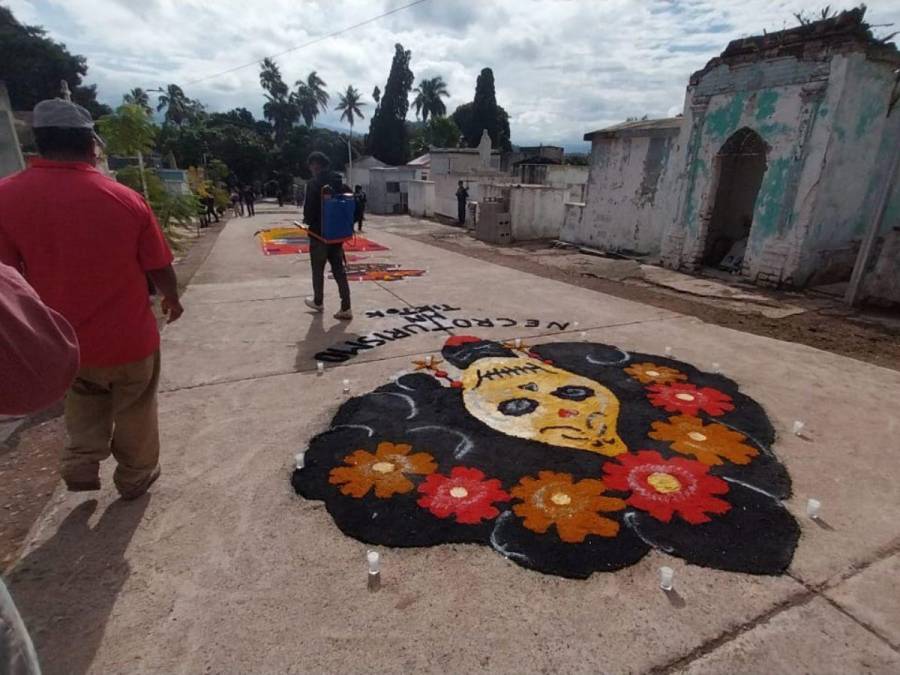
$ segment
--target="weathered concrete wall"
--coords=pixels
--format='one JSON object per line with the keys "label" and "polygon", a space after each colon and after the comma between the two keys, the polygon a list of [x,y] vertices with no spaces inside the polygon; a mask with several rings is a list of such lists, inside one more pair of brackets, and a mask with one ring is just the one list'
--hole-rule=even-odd
{"label": "weathered concrete wall", "polygon": [[687,124],[681,138],[686,150],[683,176],[671,187],[681,193],[679,215],[666,229],[662,249],[664,261],[672,267],[697,268],[704,252],[720,174],[719,150],[730,136],[745,126],[758,133],[768,146],[766,171],[756,200],[743,273],[755,281],[800,286],[848,279],[873,203],[874,177],[883,174],[898,139],[886,126],[886,105],[892,82],[892,65],[868,60],[862,52],[835,56],[829,61],[803,61],[790,57],[730,67],[721,64],[689,87],[685,115]]}
{"label": "weathered concrete wall", "polygon": [[[894,81],[893,68],[886,63],[867,60],[862,53],[834,58],[832,86],[840,85],[840,97],[833,108],[824,107],[819,111],[822,118],[831,119],[831,131],[815,201],[794,276],[796,282],[813,284],[847,280],[855,263],[860,243],[875,215],[878,199],[883,192],[892,156],[900,146],[900,113],[887,117],[887,108]],[[882,225],[885,230],[890,229],[890,209]],[[894,224],[897,224],[897,211],[893,211]]]}
{"label": "weathered concrete wall", "polygon": [[721,65],[706,73],[688,89],[688,101],[685,107],[685,124],[680,141],[685,147],[684,173],[675,184],[667,187],[681,193],[676,200],[680,205],[678,216],[666,229],[662,250],[664,261],[672,267],[696,268],[702,259],[718,186],[720,149],[732,134],[745,127],[759,134],[768,147],[766,171],[757,197],[743,272],[751,278],[766,282],[792,281],[797,268],[804,231],[794,227],[797,220],[808,220],[830,132],[829,119],[820,112],[827,95],[839,96],[840,87],[828,87],[829,62],[799,61],[794,56],[733,66]]}
{"label": "weathered concrete wall", "polygon": [[890,116],[878,118],[883,126],[882,140],[875,158],[875,168],[871,173],[861,217],[864,222],[863,231],[865,232],[875,217],[879,199],[885,189],[890,188],[890,194],[875,245],[875,249],[863,279],[861,298],[865,300],[900,304],[900,174],[894,176],[892,185],[888,186],[890,167],[893,153],[900,151],[900,104],[895,106]]}
{"label": "weathered concrete wall", "polygon": [[568,190],[564,187],[558,187],[531,185],[481,184],[481,195],[485,198],[503,199],[508,198],[509,202],[510,224],[513,241],[525,241],[539,239],[558,239],[565,216],[565,203]]}
{"label": "weathered concrete wall", "polygon": [[618,138],[597,138],[592,145],[590,172],[584,199],[585,207],[579,215],[578,209],[571,209],[561,232],[564,241],[615,251],[629,251],[655,255],[659,253],[664,228],[668,220],[666,206],[677,188],[674,184],[670,186],[668,197],[660,199],[660,187],[667,172],[676,171],[676,165],[670,160],[678,138],[669,133]]}
{"label": "weathered concrete wall", "polygon": [[408,196],[409,212],[412,216],[423,217],[431,217],[434,213],[435,189],[435,183],[431,181],[413,180],[408,183]]}

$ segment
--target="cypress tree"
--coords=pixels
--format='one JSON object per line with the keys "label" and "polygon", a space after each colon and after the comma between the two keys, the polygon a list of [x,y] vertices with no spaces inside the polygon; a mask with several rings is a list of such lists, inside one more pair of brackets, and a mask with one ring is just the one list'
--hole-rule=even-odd
{"label": "cypress tree", "polygon": [[499,136],[498,114],[493,71],[489,68],[483,68],[477,79],[472,112],[472,122],[473,139],[466,138],[472,146],[478,145],[483,130],[487,129],[493,146],[497,147]]}
{"label": "cypress tree", "polygon": [[495,91],[494,76],[491,68],[484,68],[477,78],[474,102],[463,104],[457,108],[452,117],[463,135],[466,145],[470,147],[476,147],[480,141],[483,130],[487,129],[494,148],[506,151],[511,150],[509,123],[509,117],[505,110],[497,104]]}
{"label": "cypress tree", "polygon": [[409,107],[409,95],[415,78],[409,67],[411,52],[398,43],[395,47],[395,52],[389,76],[380,103],[370,122],[367,151],[376,158],[390,165],[401,165],[409,160],[406,125],[406,118]]}

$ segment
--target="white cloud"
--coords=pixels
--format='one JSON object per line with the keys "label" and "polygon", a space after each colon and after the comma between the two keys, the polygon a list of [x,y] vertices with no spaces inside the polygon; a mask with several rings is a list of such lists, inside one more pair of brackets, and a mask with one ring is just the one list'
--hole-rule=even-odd
{"label": "white cloud", "polygon": [[[806,0],[644,0],[490,0],[433,0],[276,59],[289,84],[316,69],[334,94],[352,84],[368,97],[376,84],[383,89],[397,41],[412,51],[412,68],[417,78],[442,74],[451,92],[447,110],[472,99],[477,73],[486,66],[494,69],[498,101],[510,112],[513,142],[577,145],[585,132],[637,115],[663,116],[681,107],[688,76],[724,49],[730,40],[794,25],[793,13],[808,8]],[[260,114],[263,101],[256,65],[206,80],[211,75],[291,48],[404,4],[409,0],[348,0],[341,3],[287,0],[217,0],[19,0],[0,0],[8,4],[22,22],[44,24],[52,36],[89,59],[88,83],[97,83],[102,100],[114,104],[132,87],[154,88],[174,81],[213,110],[241,106]],[[900,5],[894,0],[870,0],[868,16],[871,23],[900,23]],[[338,125],[338,115],[330,111],[321,121]]]}

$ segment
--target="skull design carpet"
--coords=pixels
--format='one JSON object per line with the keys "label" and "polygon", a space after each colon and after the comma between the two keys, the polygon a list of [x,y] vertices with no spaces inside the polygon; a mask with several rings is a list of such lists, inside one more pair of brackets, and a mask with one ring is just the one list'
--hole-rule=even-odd
{"label": "skull design carpet", "polygon": [[700,371],[688,363],[649,354],[628,353],[613,346],[582,342],[555,342],[532,346],[457,336],[448,339],[440,355],[414,362],[414,370],[366,394],[345,401],[327,430],[312,438],[302,468],[294,471],[291,484],[302,497],[323,501],[338,527],[347,535],[373,545],[415,547],[460,542],[484,544],[519,565],[548,574],[579,578],[632,565],[653,549],[697,565],[752,574],[781,574],[790,565],[800,529],[782,503],[792,491],[789,475],[772,450],[776,434],[763,409],[725,375]]}

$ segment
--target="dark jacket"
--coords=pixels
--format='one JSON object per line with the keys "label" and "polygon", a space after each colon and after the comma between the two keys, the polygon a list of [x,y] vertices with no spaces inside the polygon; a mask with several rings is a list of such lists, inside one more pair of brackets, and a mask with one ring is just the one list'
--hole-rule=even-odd
{"label": "dark jacket", "polygon": [[342,192],[344,187],[338,174],[328,171],[323,171],[318,178],[314,178],[307,183],[303,211],[303,221],[314,234],[321,235],[322,231],[321,194],[322,188],[328,184],[336,194]]}

